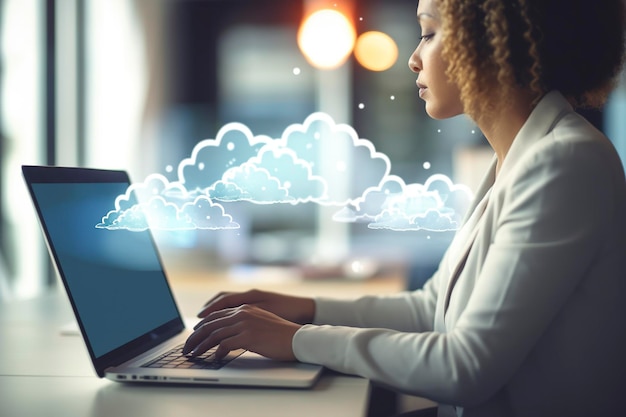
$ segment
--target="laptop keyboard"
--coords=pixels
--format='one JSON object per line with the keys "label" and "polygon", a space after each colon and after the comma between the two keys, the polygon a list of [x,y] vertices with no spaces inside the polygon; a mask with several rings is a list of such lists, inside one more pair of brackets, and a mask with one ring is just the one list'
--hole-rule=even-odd
{"label": "laptop keyboard", "polygon": [[190,369],[220,369],[232,360],[239,355],[228,355],[224,358],[220,359],[216,359],[214,355],[217,347],[210,349],[201,355],[194,357],[187,356],[182,354],[183,344],[182,344],[142,365],[142,367],[151,368],[167,368]]}

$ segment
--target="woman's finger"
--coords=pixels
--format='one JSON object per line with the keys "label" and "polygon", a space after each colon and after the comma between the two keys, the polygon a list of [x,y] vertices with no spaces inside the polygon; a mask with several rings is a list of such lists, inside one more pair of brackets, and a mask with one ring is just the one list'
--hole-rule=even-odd
{"label": "woman's finger", "polygon": [[247,332],[243,331],[236,331],[233,335],[228,337],[225,336],[220,342],[215,352],[215,356],[218,360],[223,358],[227,356],[231,351],[239,349],[249,349],[249,339],[247,336]]}
{"label": "woman's finger", "polygon": [[197,317],[203,318],[212,313],[213,312],[229,308],[237,307],[246,304],[255,304],[258,300],[258,292],[254,291],[249,291],[240,293],[223,292],[214,297],[213,299],[206,303],[202,310],[198,313]]}
{"label": "woman's finger", "polygon": [[224,309],[224,308],[233,307],[232,303],[229,298],[235,293],[225,292],[221,292],[215,296],[205,303],[199,313],[198,311],[197,317],[201,318],[205,317],[212,312]]}
{"label": "woman's finger", "polygon": [[242,306],[237,306],[239,307],[226,308],[208,313],[204,318],[195,325],[193,329],[196,330],[203,326],[205,324],[218,319],[234,314],[238,310],[236,309],[241,309]]}
{"label": "woman's finger", "polygon": [[205,307],[214,302],[218,299],[228,295],[231,294],[232,294],[232,292],[228,292],[222,291],[215,295],[206,302],[204,303],[203,307]]}
{"label": "woman's finger", "polygon": [[195,351],[201,342],[210,337],[211,334],[218,329],[229,326],[233,324],[232,315],[233,317],[233,312],[224,312],[224,315],[213,319],[204,323],[200,326],[196,327],[194,332],[189,336],[183,348],[182,354],[187,354],[192,351]]}
{"label": "woman's finger", "polygon": [[245,304],[238,307],[214,313],[204,321],[188,339],[183,349],[184,354],[191,352],[196,356],[215,346],[219,346],[216,352],[217,357],[222,357],[232,350],[242,348],[252,351],[267,357],[279,360],[295,360],[291,344],[294,335],[301,326],[280,317],[259,307]]}
{"label": "woman's finger", "polygon": [[[234,337],[238,335],[240,331],[238,324],[236,323],[233,325],[218,328],[214,330],[191,351],[191,356],[198,356],[217,345],[220,345],[226,340]],[[222,356],[219,356],[216,351],[216,357],[220,358],[227,355],[230,349]],[[222,347],[220,354],[225,350]]]}

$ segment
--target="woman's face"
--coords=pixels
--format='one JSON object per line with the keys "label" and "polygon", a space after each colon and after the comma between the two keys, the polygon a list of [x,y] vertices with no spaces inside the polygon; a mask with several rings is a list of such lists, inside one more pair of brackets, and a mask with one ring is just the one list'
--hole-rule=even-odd
{"label": "woman's face", "polygon": [[433,119],[443,119],[455,116],[463,113],[463,108],[458,87],[450,81],[446,73],[447,64],[442,57],[442,44],[441,21],[434,0],[420,0],[417,10],[417,18],[421,28],[422,35],[419,43],[409,60],[409,68],[418,75],[416,83],[419,89],[419,96],[426,102],[426,111]]}

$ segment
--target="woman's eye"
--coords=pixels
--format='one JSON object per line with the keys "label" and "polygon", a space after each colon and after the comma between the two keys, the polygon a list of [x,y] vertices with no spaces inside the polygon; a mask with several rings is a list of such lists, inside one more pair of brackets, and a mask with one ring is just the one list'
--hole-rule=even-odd
{"label": "woman's eye", "polygon": [[428,33],[430,34],[426,34],[419,37],[420,42],[422,41],[426,41],[431,39],[435,34],[436,33]]}

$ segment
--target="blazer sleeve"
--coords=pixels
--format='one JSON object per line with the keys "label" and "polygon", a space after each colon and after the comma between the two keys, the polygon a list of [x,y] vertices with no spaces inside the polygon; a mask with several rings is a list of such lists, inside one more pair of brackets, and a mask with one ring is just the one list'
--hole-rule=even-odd
{"label": "blazer sleeve", "polygon": [[[443,403],[470,406],[484,402],[509,380],[570,296],[599,251],[600,241],[615,214],[616,180],[606,167],[606,153],[597,149],[598,145],[578,146],[549,139],[543,149],[536,149],[511,172],[502,193],[492,197],[501,199],[501,211],[493,223],[493,237],[465,309],[448,333],[425,331],[410,332],[409,327],[419,328],[407,315],[421,312],[408,300],[380,308],[384,301],[363,301],[360,307],[362,314],[350,315],[343,306],[341,315],[349,326],[379,324],[386,328],[361,329],[356,327],[306,325],[297,332],[293,341],[294,353],[299,360],[321,364],[342,372],[359,375],[416,395],[424,396]],[[368,309],[384,311],[387,319],[378,321],[363,311]],[[323,307],[319,317],[332,323],[333,308]],[[392,326],[397,319],[401,326]]]}
{"label": "blazer sleeve", "polygon": [[433,330],[434,318],[440,281],[439,276],[441,274],[438,270],[425,284],[422,289],[411,292],[404,292],[397,294],[385,296],[366,296],[353,300],[341,300],[329,298],[316,298],[316,311],[313,324],[339,325],[364,328],[377,327],[409,332],[421,332]]}

